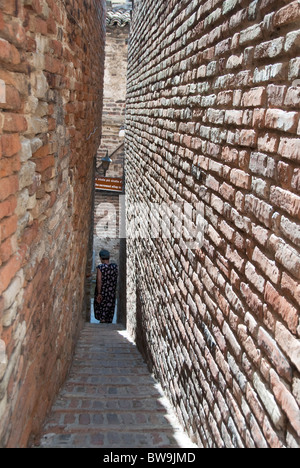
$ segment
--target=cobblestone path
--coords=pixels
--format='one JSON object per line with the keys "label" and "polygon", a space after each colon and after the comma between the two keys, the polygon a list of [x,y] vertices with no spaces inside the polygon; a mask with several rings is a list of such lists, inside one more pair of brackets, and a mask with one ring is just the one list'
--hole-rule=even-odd
{"label": "cobblestone path", "polygon": [[42,437],[38,443],[38,447],[57,448],[94,448],[195,448],[188,437],[184,434],[161,391],[160,387],[150,374],[136,346],[128,339],[126,331],[120,325],[106,325],[86,324],[81,334],[76,350],[70,374],[61,391],[44,426]]}

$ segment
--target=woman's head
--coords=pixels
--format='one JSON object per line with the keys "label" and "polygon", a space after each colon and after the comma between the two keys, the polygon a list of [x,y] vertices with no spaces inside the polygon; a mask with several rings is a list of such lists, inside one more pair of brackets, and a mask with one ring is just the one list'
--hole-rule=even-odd
{"label": "woman's head", "polygon": [[108,260],[110,259],[110,255],[109,251],[102,249],[99,254],[101,260]]}

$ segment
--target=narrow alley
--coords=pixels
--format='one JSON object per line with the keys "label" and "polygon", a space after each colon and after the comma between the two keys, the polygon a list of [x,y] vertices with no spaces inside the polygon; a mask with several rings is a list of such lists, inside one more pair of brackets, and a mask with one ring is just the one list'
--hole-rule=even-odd
{"label": "narrow alley", "polygon": [[191,448],[196,447],[183,432],[158,383],[152,378],[142,357],[122,326],[116,325],[100,325],[86,323],[78,343],[71,372],[61,390],[43,429],[42,439],[36,442],[36,446],[43,448]]}
{"label": "narrow alley", "polygon": [[[54,447],[151,448],[225,448],[300,448],[300,0],[0,0],[0,448]],[[91,296],[113,311],[116,268],[109,283],[97,271],[98,259],[118,265],[116,324],[92,324]],[[110,252],[101,259],[101,249]],[[99,319],[108,318],[108,310]]]}

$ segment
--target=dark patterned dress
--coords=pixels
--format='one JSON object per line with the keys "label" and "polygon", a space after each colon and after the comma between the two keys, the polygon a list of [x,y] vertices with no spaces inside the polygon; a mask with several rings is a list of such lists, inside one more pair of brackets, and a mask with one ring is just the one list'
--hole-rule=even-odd
{"label": "dark patterned dress", "polygon": [[112,323],[114,315],[115,310],[116,294],[117,283],[118,277],[118,266],[115,264],[102,264],[97,267],[101,270],[102,278],[102,285],[100,293],[102,297],[101,303],[98,303],[96,299],[98,294],[97,285],[95,289],[94,308],[94,317],[102,323]]}

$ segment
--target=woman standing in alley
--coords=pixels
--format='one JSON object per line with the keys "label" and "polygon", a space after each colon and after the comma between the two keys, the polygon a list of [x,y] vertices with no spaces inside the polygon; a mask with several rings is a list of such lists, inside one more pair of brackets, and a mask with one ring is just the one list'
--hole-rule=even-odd
{"label": "woman standing in alley", "polygon": [[97,268],[97,276],[95,292],[94,309],[94,313],[96,320],[98,320],[102,323],[112,323],[114,315],[115,307],[118,272],[118,265],[109,262],[110,254],[107,250],[101,250],[99,254],[101,263]]}

